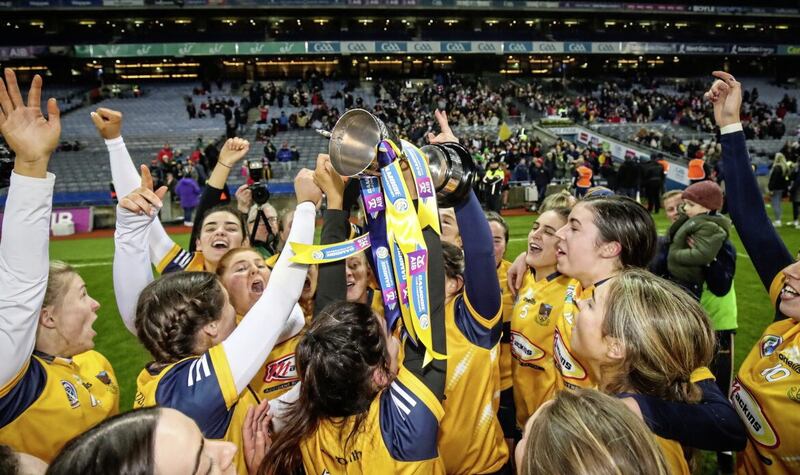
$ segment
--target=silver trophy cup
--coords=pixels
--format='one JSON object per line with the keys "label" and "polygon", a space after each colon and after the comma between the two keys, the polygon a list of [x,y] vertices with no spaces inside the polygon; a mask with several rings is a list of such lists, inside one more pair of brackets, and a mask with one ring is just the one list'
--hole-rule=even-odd
{"label": "silver trophy cup", "polygon": [[[388,139],[399,146],[401,143],[380,119],[363,109],[352,109],[343,114],[330,132],[329,153],[333,167],[341,176],[380,175],[381,166],[378,162],[378,147],[381,141]],[[474,163],[468,151],[458,143],[428,144],[421,149],[428,162],[432,180],[437,193],[437,200],[441,206],[449,207],[459,203],[468,195],[475,177],[475,168]]]}

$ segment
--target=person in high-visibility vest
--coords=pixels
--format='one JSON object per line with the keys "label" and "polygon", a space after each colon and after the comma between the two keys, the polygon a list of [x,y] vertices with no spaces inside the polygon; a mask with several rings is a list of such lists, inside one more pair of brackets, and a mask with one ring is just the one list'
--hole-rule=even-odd
{"label": "person in high-visibility vest", "polygon": [[695,158],[689,161],[688,172],[687,174],[691,184],[711,178],[710,177],[710,172],[709,168],[704,159],[700,158]]}
{"label": "person in high-visibility vest", "polygon": [[576,167],[575,172],[575,178],[576,196],[579,198],[583,197],[586,193],[593,185],[593,169],[585,162]]}

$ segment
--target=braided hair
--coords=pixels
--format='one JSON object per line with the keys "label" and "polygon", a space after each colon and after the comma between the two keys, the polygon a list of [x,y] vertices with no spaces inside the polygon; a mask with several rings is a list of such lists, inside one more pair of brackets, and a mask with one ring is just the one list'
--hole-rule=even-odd
{"label": "braided hair", "polygon": [[216,276],[206,272],[179,272],[164,276],[150,283],[141,293],[137,305],[135,325],[139,339],[152,356],[156,364],[170,364],[197,354],[196,334],[203,326],[218,319],[225,304],[225,297],[223,289]]}

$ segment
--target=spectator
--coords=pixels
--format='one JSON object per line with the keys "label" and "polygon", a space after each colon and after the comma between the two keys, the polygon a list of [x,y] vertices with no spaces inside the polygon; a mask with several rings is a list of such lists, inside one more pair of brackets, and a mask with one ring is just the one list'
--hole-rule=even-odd
{"label": "spectator", "polygon": [[530,181],[529,169],[524,158],[520,159],[514,169],[512,180],[519,182],[526,182]]}
{"label": "spectator", "polygon": [[280,150],[278,150],[276,157],[278,162],[281,164],[282,169],[286,175],[290,175],[292,170],[292,165],[293,155],[291,150],[289,149],[288,142],[284,141]]}
{"label": "spectator", "polygon": [[768,190],[771,198],[771,202],[775,219],[773,226],[781,226],[782,210],[782,200],[788,186],[789,179],[788,178],[790,171],[785,157],[782,153],[778,152],[775,156],[769,175],[768,186]]}
{"label": "spectator", "polygon": [[649,160],[642,165],[641,178],[641,184],[648,202],[647,206],[648,212],[659,213],[660,209],[660,196],[663,185],[664,175],[662,166],[657,162],[653,160]]}
{"label": "spectator", "polygon": [[178,181],[174,191],[177,195],[182,207],[184,211],[184,226],[192,227],[193,225],[192,213],[198,204],[201,191],[196,179],[192,176],[195,173],[188,173]]}
{"label": "spectator", "polygon": [[617,194],[630,197],[636,199],[637,193],[639,192],[640,174],[641,165],[631,157],[626,157],[624,161],[620,166],[617,175]]}

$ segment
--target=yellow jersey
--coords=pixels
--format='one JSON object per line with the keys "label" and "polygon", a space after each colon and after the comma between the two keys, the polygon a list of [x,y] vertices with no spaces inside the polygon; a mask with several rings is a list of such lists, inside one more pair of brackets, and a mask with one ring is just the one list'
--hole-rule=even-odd
{"label": "yellow jersey", "polygon": [[[295,350],[305,331],[302,331],[296,335],[282,342],[275,345],[266,360],[248,386],[259,402],[264,399],[275,399],[287,392],[299,381],[295,360]],[[237,314],[236,320],[237,326],[244,317]]]}
{"label": "yellow jersey", "polygon": [[247,409],[259,403],[249,389],[237,394],[233,377],[222,344],[218,344],[199,356],[190,357],[169,365],[157,371],[146,368],[141,371],[137,379],[137,391],[134,403],[134,408],[157,406],[168,407],[178,410],[195,421],[205,438],[226,440],[235,444],[238,448],[234,461],[239,475],[247,475],[247,469],[243,457],[242,428]]}
{"label": "yellow jersey", "polygon": [[565,292],[571,279],[556,272],[537,281],[531,270],[527,270],[514,307],[511,322],[511,345],[513,358],[512,365],[514,402],[516,409],[516,420],[518,427],[523,428],[528,419],[540,405],[553,397],[558,374],[553,357],[553,345],[556,321],[563,310]]}
{"label": "yellow jersey", "polygon": [[[800,426],[800,322],[792,319],[785,319],[769,325],[743,363],[731,387],[730,400],[748,430],[748,446],[737,456],[737,473],[756,474],[777,474],[800,473],[800,438],[797,433]],[[786,277],[781,273],[776,276],[770,288],[770,296],[777,310],[779,304],[780,293]]]}
{"label": "yellow jersey", "polygon": [[683,449],[679,442],[654,435],[655,439],[663,454],[671,475],[692,475],[690,470],[684,454]]}
{"label": "yellow jersey", "polygon": [[155,268],[159,274],[165,274],[179,271],[200,272],[205,270],[205,262],[204,257],[201,251],[190,252],[175,243],[172,248],[162,259]]}
{"label": "yellow jersey", "polygon": [[439,449],[448,474],[472,474],[497,472],[507,462],[509,454],[497,413],[499,406],[499,340],[502,329],[501,310],[491,318],[484,318],[477,313],[469,302],[466,293],[462,293],[445,305],[448,362],[443,406],[445,413],[439,434]]}
{"label": "yellow jersey", "polygon": [[595,285],[584,290],[578,280],[573,279],[567,284],[563,306],[563,312],[557,315],[553,340],[554,362],[560,376],[556,378],[556,389],[583,387],[581,388],[591,388],[596,387],[596,382],[592,380],[585,366],[572,352],[570,339],[578,312],[577,301],[587,299],[592,297]]}
{"label": "yellow jersey", "polygon": [[514,305],[514,298],[508,285],[507,276],[508,270],[511,264],[508,260],[502,260],[500,264],[497,268],[497,274],[502,294],[502,313],[503,331],[500,343],[500,356],[499,360],[500,370],[500,390],[503,391],[511,388],[513,383],[512,374],[512,355],[510,343],[511,339],[511,322]]}
{"label": "yellow jersey", "polygon": [[0,389],[0,444],[4,444],[19,452],[30,454],[50,463],[68,441],[109,417],[119,413],[119,389],[113,369],[107,359],[97,351],[87,351],[70,359],[51,356],[36,352],[30,358],[28,363],[13,380]]}
{"label": "yellow jersey", "polygon": [[445,414],[441,404],[432,392],[410,372],[401,366],[397,378],[371,404],[366,417],[356,435],[348,440],[354,422],[354,418],[321,421],[315,432],[299,443],[306,474],[318,475],[363,474],[440,475],[445,473],[442,461],[438,456],[436,437],[439,422]]}

